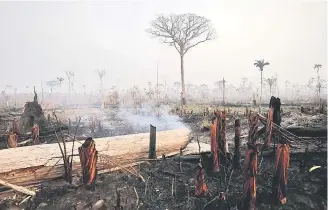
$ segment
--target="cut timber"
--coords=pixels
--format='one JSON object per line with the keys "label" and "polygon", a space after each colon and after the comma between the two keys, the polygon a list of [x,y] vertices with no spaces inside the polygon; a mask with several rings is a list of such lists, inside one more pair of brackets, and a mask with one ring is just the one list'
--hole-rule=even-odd
{"label": "cut timber", "polygon": [[[22,186],[26,186],[61,177],[64,173],[63,162],[61,158],[61,153],[58,144],[44,144],[39,145],[0,150],[0,156],[5,158],[0,159],[0,179],[4,180],[10,183]],[[113,159],[116,163],[120,165],[132,164],[138,162],[139,160],[148,158],[149,140],[149,133],[144,133],[140,134],[136,134],[121,136],[93,139],[95,140],[99,158],[97,165],[98,170],[109,170],[118,166],[107,160]],[[164,154],[168,154],[177,152],[188,144],[190,130],[186,128],[181,129],[177,129],[157,132],[156,137],[156,152],[160,157]],[[79,158],[76,156],[73,157],[73,176],[77,173],[81,174],[81,168]],[[68,154],[72,152],[72,142],[67,142],[66,145]],[[84,142],[77,141],[75,144],[74,154],[78,154],[78,146]]]}

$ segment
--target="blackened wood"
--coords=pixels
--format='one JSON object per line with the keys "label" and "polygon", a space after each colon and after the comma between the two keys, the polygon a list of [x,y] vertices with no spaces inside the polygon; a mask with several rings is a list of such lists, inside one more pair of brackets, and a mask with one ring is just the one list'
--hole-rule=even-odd
{"label": "blackened wood", "polygon": [[240,124],[240,119],[236,119],[235,122],[235,140],[234,138],[235,143],[234,160],[234,166],[236,167],[240,166],[240,135],[241,131]]}
{"label": "blackened wood", "polygon": [[150,125],[150,135],[149,150],[149,159],[156,159],[156,127],[155,127],[152,125]]}

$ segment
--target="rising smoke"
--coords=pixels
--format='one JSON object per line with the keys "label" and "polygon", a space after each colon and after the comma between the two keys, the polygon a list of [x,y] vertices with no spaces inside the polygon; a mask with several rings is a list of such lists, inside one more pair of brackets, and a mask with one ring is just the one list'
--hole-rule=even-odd
{"label": "rising smoke", "polygon": [[148,104],[144,104],[136,110],[135,108],[120,107],[119,109],[118,116],[125,121],[131,125],[134,131],[139,132],[149,132],[150,128],[150,124],[156,127],[157,131],[176,129],[186,127],[180,120],[178,116],[169,114],[169,110],[170,110],[169,106],[163,105],[157,106],[153,106]]}

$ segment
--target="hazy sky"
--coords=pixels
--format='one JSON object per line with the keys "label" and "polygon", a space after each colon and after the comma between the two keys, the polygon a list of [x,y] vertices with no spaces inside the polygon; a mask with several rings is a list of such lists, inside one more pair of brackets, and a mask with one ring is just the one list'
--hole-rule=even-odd
{"label": "hazy sky", "polygon": [[[191,0],[134,1],[130,0],[86,3],[60,2],[0,2],[0,88],[11,85],[21,91],[26,91],[25,86],[36,85],[38,89],[42,81],[52,80],[59,76],[65,77],[65,70],[74,71],[76,88],[80,90],[83,84],[87,84],[87,88],[96,90],[99,86],[95,69],[106,69],[107,73],[104,79],[104,87],[119,85],[121,89],[134,85],[147,85],[147,81],[156,82],[156,63],[159,58],[159,81],[164,84],[164,79],[170,84],[180,80],[180,59],[174,48],[165,45],[147,35],[145,31],[156,14],[185,13],[194,13],[211,19],[218,36],[216,40],[202,44],[190,51],[185,58],[185,79],[187,83],[211,85],[224,76],[228,83],[238,84],[242,77],[247,77],[258,85],[260,80],[259,70],[253,65],[254,60],[263,58],[271,63],[264,71],[264,77],[273,76],[276,72],[282,84],[286,79],[296,83],[307,83],[310,77],[316,77],[316,72],[312,69],[315,63],[322,63],[321,76],[326,78],[327,66],[327,2],[312,0],[305,1],[299,0],[288,1],[284,0],[242,0],[238,1],[226,0],[201,1]],[[67,91],[67,84],[65,80],[63,90]]]}

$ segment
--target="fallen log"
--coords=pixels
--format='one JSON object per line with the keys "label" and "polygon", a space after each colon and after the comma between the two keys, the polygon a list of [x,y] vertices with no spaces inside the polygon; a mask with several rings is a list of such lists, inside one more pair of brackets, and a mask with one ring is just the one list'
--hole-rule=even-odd
{"label": "fallen log", "polygon": [[[58,144],[44,144],[31,146],[0,150],[0,156],[5,158],[0,159],[0,179],[16,185],[24,186],[36,184],[53,179],[62,177],[64,173],[63,161],[61,158],[61,153]],[[102,171],[106,170],[111,171],[118,166],[107,160],[108,158],[113,160],[120,165],[135,164],[138,160],[148,158],[149,140],[149,133],[144,133],[140,134],[136,134],[95,139],[96,147],[99,152],[99,159],[97,165],[97,170]],[[177,129],[157,132],[156,137],[156,152],[159,158],[164,154],[168,155],[179,151],[181,147],[185,147],[188,143],[190,130],[183,127],[183,129]],[[81,173],[81,167],[79,158],[73,155],[73,176]],[[66,145],[68,154],[72,152],[72,142],[67,142]],[[78,154],[78,145],[74,149],[74,154]],[[83,142],[76,141],[81,144]]]}
{"label": "fallen log", "polygon": [[292,133],[297,136],[306,137],[326,137],[327,135],[327,128],[326,126],[324,127],[289,127],[284,129],[288,131],[291,133]]}

